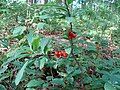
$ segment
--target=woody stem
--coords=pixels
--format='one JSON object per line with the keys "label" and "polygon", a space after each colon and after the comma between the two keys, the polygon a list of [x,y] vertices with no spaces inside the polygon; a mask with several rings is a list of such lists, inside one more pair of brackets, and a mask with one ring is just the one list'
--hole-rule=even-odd
{"label": "woody stem", "polygon": [[[80,86],[81,85],[83,85],[82,74],[83,73],[82,70],[83,72],[82,67],[78,61],[74,53],[74,44],[72,39],[70,39],[71,50],[71,54],[79,68],[81,72],[80,76],[81,78]],[[66,7],[68,15],[68,17],[71,17],[71,15],[69,7],[67,3],[67,0],[64,0],[64,3]],[[73,30],[73,25],[71,21],[70,23],[70,29],[68,29],[68,32],[72,32]]]}

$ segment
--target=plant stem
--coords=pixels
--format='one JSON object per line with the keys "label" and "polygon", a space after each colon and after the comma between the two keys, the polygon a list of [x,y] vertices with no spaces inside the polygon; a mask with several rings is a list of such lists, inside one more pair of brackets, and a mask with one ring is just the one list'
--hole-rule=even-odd
{"label": "plant stem", "polygon": [[[79,68],[81,73],[80,75],[81,79],[80,85],[82,88],[83,82],[83,76],[82,78],[83,71],[82,67],[79,62],[78,62],[74,53],[74,44],[72,39],[70,40],[71,50],[71,54]],[[64,0],[64,3],[66,7],[68,15],[68,17],[71,17],[71,13],[70,12],[69,7],[66,0]],[[68,32],[72,32],[73,30],[72,22],[70,22],[70,30],[69,28]]]}
{"label": "plant stem", "polygon": [[[74,44],[72,39],[70,40],[71,48],[71,54],[73,57],[76,63],[79,67],[82,72],[82,67],[81,66],[77,60],[75,55],[74,54]],[[70,12],[69,7],[66,0],[64,0],[64,3],[66,7],[68,13],[68,17],[71,17],[71,13]],[[68,32],[73,31],[72,28],[73,30],[72,22],[70,22],[70,30],[69,28]]]}

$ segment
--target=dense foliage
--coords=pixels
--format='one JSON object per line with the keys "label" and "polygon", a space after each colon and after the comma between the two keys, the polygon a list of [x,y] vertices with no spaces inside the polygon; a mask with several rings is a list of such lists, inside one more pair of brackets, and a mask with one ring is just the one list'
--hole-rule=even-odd
{"label": "dense foliage", "polygon": [[45,4],[32,4],[30,5],[26,3],[16,2],[9,3],[5,0],[0,0],[0,66],[0,90],[62,90],[120,90],[120,37],[120,0],[87,0],[78,0],[78,5],[73,5],[73,0],[64,0],[64,2],[59,2],[62,0],[57,0],[49,2]]}

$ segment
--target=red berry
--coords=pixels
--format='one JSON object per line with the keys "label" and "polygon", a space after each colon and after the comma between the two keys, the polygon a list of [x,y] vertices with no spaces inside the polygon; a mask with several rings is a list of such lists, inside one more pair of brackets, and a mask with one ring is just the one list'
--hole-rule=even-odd
{"label": "red berry", "polygon": [[68,39],[71,39],[76,38],[77,35],[73,32],[71,30],[68,34]]}
{"label": "red berry", "polygon": [[61,55],[65,58],[67,58],[68,54],[63,50],[62,52],[61,50]]}
{"label": "red berry", "polygon": [[68,54],[63,50],[59,51],[55,51],[54,55],[58,58],[63,57],[63,58],[67,58]]}
{"label": "red berry", "polygon": [[58,58],[62,57],[61,56],[61,55],[60,51],[55,51],[54,55]]}
{"label": "red berry", "polygon": [[65,58],[67,58],[68,54],[67,53],[63,53],[62,57],[63,56]]}

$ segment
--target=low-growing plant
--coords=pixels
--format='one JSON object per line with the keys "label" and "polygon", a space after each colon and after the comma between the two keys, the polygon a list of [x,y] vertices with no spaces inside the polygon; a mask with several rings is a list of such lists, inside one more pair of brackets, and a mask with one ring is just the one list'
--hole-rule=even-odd
{"label": "low-growing plant", "polygon": [[[2,54],[0,71],[0,90],[43,90],[41,89],[50,90],[110,90],[120,90],[120,64],[119,51],[120,53],[118,42],[119,44],[118,35],[114,37],[116,31],[119,32],[119,20],[120,18],[118,13],[114,13],[112,10],[107,7],[105,3],[95,1],[98,5],[93,10],[92,6],[93,2],[89,2],[89,4],[85,5],[81,8],[72,8],[73,0],[64,0],[63,5],[57,2],[50,2],[44,5],[38,4],[29,5],[15,2],[8,5],[3,5],[1,11],[2,9],[2,15],[0,12],[0,19],[2,23],[0,23],[0,27],[2,34],[4,30],[8,35],[2,35],[0,39],[1,46],[7,49],[5,53]],[[87,3],[87,0],[86,1],[83,3]]]}

